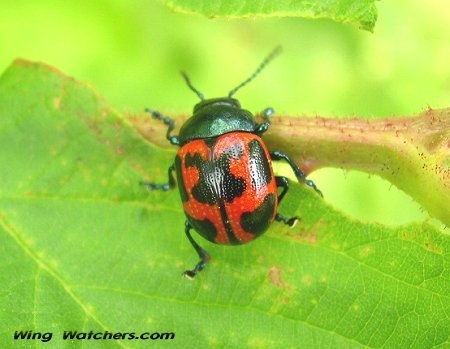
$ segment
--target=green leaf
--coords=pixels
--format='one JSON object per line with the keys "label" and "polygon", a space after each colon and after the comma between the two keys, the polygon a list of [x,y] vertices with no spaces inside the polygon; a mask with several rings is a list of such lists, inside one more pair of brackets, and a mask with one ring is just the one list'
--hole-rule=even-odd
{"label": "green leaf", "polygon": [[218,246],[196,237],[214,259],[194,282],[181,278],[181,272],[195,264],[198,258],[183,234],[184,217],[177,192],[148,192],[137,183],[142,179],[165,181],[167,169],[173,159],[175,148],[162,149],[145,140],[127,121],[89,88],[44,65],[17,61],[0,79],[0,204],[0,347],[40,347],[41,341],[12,339],[15,330],[53,332],[53,339],[45,345],[57,348],[143,348],[148,341],[134,340],[62,340],[63,331],[174,332],[175,339],[150,341],[150,345],[175,347],[263,348],[332,347],[443,347],[447,345],[450,331],[449,312],[449,236],[427,224],[414,224],[393,228],[353,221],[327,206],[326,202],[305,187],[293,184],[281,208],[282,214],[303,216],[302,221],[292,230],[275,222],[264,236],[250,244],[238,247]]}
{"label": "green leaf", "polygon": [[358,24],[362,29],[372,31],[377,18],[377,10],[375,4],[375,0],[338,0],[316,1],[287,1],[268,0],[264,1],[252,0],[219,0],[215,1],[207,0],[166,0],[167,5],[176,11],[186,13],[200,14],[209,17],[243,18],[248,17],[298,17],[315,19],[322,18],[327,18],[338,22]]}

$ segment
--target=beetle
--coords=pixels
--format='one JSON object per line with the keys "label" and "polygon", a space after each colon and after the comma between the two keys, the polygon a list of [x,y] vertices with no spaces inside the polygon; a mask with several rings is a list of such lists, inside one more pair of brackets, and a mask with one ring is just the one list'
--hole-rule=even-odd
{"label": "beetle", "polygon": [[[260,115],[265,122],[258,124],[251,112],[242,108],[238,100],[232,97],[238,90],[253,80],[270,61],[280,52],[282,48],[278,47],[267,56],[250,77],[229,92],[227,97],[206,99],[192,84],[188,76],[182,71],[186,84],[202,100],[193,108],[193,114],[181,127],[177,136],[171,134],[175,127],[175,121],[155,110],[145,109],[148,113],[168,126],[166,137],[170,144],[180,146],[173,165],[168,170],[168,184],[158,184],[141,181],[150,190],[171,190],[178,183],[180,195],[186,217],[185,226],[185,233],[200,259],[193,269],[186,271],[182,274],[191,279],[204,269],[211,256],[193,239],[190,230],[194,229],[204,238],[214,243],[228,245],[235,245],[247,243],[262,235],[274,220],[292,227],[300,220],[297,216],[286,218],[278,212],[278,206],[288,191],[289,181],[285,176],[275,176],[272,167],[272,161],[284,160],[289,164],[298,180],[310,187],[322,196],[321,192],[311,180],[306,179],[306,176],[290,157],[279,151],[269,151],[261,137],[271,124],[270,117],[274,112],[272,108],[266,108]],[[176,181],[172,173],[176,172]]]}

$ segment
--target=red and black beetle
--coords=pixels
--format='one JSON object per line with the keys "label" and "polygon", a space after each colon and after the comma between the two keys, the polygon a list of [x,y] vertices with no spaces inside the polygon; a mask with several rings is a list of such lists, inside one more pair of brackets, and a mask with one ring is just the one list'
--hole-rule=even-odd
{"label": "red and black beetle", "polygon": [[[289,184],[288,179],[282,176],[274,176],[271,160],[287,160],[298,179],[322,195],[316,186],[288,156],[278,151],[269,151],[260,136],[270,127],[269,117],[273,112],[272,108],[265,109],[261,114],[265,122],[257,125],[254,117],[249,111],[242,109],[239,102],[231,96],[251,81],[281,49],[277,47],[248,79],[229,92],[228,97],[207,99],[192,85],[186,74],[182,73],[189,88],[197,94],[201,100],[194,108],[193,115],[182,125],[178,136],[170,135],[174,128],[174,121],[153,110],[146,109],[154,118],[161,120],[168,126],[167,137],[171,144],[180,146],[173,165],[169,169],[169,181],[166,185],[143,182],[150,190],[168,190],[176,186],[172,171],[175,171],[186,218],[185,233],[201,259],[192,270],[185,271],[184,275],[193,279],[198,272],[204,269],[210,257],[194,240],[189,232],[192,227],[202,236],[213,243],[231,245],[242,244],[251,241],[264,233],[275,219],[292,227],[297,222],[298,217],[286,218],[277,212],[278,205],[287,192]],[[278,195],[278,187],[283,189]]]}

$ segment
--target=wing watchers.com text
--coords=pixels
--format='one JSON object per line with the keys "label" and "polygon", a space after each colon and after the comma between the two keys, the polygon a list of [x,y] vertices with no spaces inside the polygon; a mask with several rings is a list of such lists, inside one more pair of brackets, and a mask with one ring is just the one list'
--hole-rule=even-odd
{"label": "wing watchers.com text", "polygon": [[28,330],[26,331],[21,331],[15,331],[13,336],[14,340],[17,340],[49,342],[53,339],[73,341],[96,340],[173,340],[175,337],[175,333],[171,332],[143,332],[139,333],[135,332],[111,332],[107,331],[99,332],[89,331],[91,332],[65,331],[60,335],[54,336],[54,332],[36,332]]}

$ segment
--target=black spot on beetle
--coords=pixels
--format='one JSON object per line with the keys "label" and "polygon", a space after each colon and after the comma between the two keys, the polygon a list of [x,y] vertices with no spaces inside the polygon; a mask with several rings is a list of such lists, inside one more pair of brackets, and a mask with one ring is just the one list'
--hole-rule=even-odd
{"label": "black spot on beetle", "polygon": [[177,181],[182,202],[186,202],[190,199],[189,198],[182,176],[182,161],[179,155],[177,155],[175,159],[175,165],[176,171]]}
{"label": "black spot on beetle", "polygon": [[247,232],[255,234],[256,237],[264,233],[270,225],[274,212],[276,199],[275,195],[271,193],[267,195],[264,199],[263,203],[253,211],[249,212],[246,212],[241,215],[241,225],[243,229]]}
{"label": "black spot on beetle", "polygon": [[185,167],[197,167],[200,177],[198,182],[192,189],[192,195],[198,202],[212,205],[217,204],[223,200],[230,203],[237,197],[241,197],[246,188],[245,180],[232,174],[230,170],[230,160],[242,157],[244,153],[241,145],[237,143],[232,146],[226,148],[219,158],[206,160],[202,159],[199,153],[195,153],[193,157],[188,153],[185,158]]}
{"label": "black spot on beetle", "polygon": [[189,153],[185,155],[185,166],[186,168],[193,167],[197,166],[198,168],[197,164],[201,164],[203,161],[199,153],[195,153],[194,156],[190,156],[192,155]]}
{"label": "black spot on beetle", "polygon": [[218,137],[213,137],[209,138],[205,138],[204,141],[208,148],[213,148],[216,143],[218,139]]}
{"label": "black spot on beetle", "polygon": [[214,243],[217,235],[217,230],[213,223],[208,219],[200,220],[194,218],[186,213],[186,216],[189,222],[198,233],[206,239]]}
{"label": "black spot on beetle", "polygon": [[249,142],[248,146],[250,157],[250,162],[251,180],[252,186],[256,189],[263,187],[271,181],[272,177],[270,165],[267,157],[264,151],[263,147],[257,139],[255,139]]}
{"label": "black spot on beetle", "polygon": [[234,233],[225,208],[224,200],[219,201],[219,208],[222,221],[224,225],[227,236],[231,245],[236,245],[241,243],[236,237]]}

